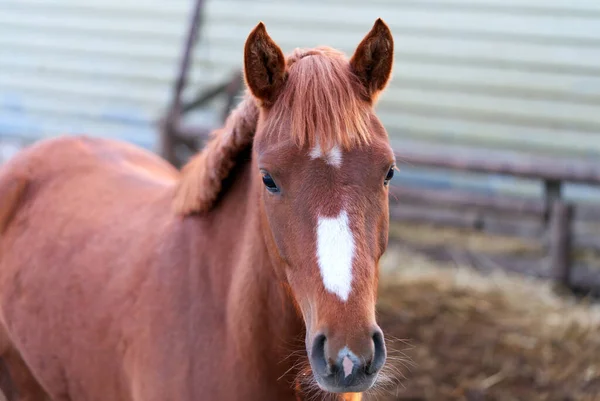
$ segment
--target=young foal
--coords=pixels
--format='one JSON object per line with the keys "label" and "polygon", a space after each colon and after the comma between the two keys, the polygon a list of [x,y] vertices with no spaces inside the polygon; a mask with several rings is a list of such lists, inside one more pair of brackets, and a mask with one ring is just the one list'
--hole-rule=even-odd
{"label": "young foal", "polygon": [[[352,399],[375,384],[386,357],[383,335],[374,319],[379,260],[387,245],[388,213],[388,183],[394,172],[394,157],[384,128],[373,112],[373,103],[390,78],[394,44],[388,27],[379,19],[348,60],[331,48],[297,50],[286,59],[260,23],[248,37],[244,54],[245,77],[250,92],[202,152],[195,156],[180,173],[152,154],[120,142],[82,137],[54,139],[38,143],[11,160],[0,172],[0,355],[11,376],[0,381],[11,400],[109,400],[113,401],[194,400],[297,400],[316,387],[341,399]],[[302,353],[295,347],[304,337]]]}

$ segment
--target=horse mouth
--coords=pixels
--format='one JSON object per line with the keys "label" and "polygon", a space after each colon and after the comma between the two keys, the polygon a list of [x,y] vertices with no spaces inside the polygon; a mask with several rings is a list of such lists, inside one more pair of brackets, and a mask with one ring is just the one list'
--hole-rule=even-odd
{"label": "horse mouth", "polygon": [[369,373],[364,369],[362,369],[349,374],[341,370],[332,371],[328,374],[323,375],[313,372],[313,375],[317,384],[323,391],[331,393],[358,393],[367,391],[374,385],[378,377],[378,373]]}
{"label": "horse mouth", "polygon": [[311,345],[307,347],[308,357],[314,380],[321,390],[331,393],[356,393],[368,391],[376,382],[380,372],[386,362],[386,353],[382,332],[378,328],[372,336],[372,349],[363,349],[362,353],[356,354],[347,345],[332,352],[327,346],[328,341],[326,336],[321,333],[314,337]]}

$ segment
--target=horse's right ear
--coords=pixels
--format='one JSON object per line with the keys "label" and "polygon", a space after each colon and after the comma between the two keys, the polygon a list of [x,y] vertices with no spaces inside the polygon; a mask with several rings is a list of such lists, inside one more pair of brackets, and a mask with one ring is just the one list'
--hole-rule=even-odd
{"label": "horse's right ear", "polygon": [[246,41],[244,51],[244,72],[246,83],[252,93],[260,102],[262,106],[269,107],[274,103],[284,84],[286,79],[286,64],[284,54],[277,44],[271,39],[267,32],[264,24],[260,22],[249,35]]}

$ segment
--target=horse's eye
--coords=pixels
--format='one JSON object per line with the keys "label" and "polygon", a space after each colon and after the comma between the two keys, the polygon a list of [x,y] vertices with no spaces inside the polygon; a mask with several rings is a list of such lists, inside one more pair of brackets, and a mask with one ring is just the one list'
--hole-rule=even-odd
{"label": "horse's eye", "polygon": [[263,173],[262,180],[268,191],[274,193],[279,192],[279,190],[276,184],[271,176],[267,173]]}
{"label": "horse's eye", "polygon": [[392,166],[389,170],[386,176],[384,183],[385,186],[389,185],[389,183],[393,177],[394,175],[394,166]]}

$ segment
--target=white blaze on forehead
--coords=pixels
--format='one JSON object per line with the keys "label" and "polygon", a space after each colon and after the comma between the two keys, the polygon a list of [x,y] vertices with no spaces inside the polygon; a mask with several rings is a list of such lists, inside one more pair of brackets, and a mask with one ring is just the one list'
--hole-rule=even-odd
{"label": "white blaze on forehead", "polygon": [[340,147],[337,145],[333,146],[324,156],[318,143],[310,152],[309,154],[312,159],[323,158],[328,164],[338,168],[341,167],[342,161],[342,153]]}
{"label": "white blaze on forehead", "polygon": [[348,215],[346,211],[342,210],[338,216],[333,218],[323,217],[318,217],[317,230],[317,259],[325,289],[330,292],[337,295],[342,301],[346,302],[351,291],[352,273],[352,264],[354,256],[354,250],[355,246],[353,234],[350,227]]}

